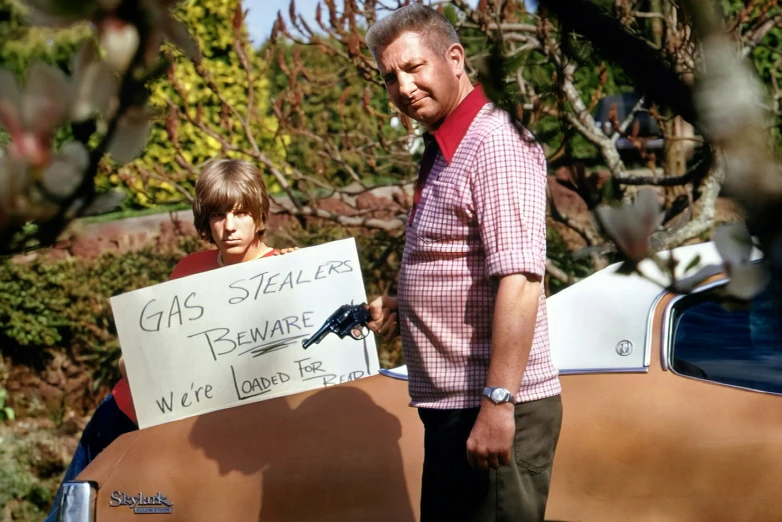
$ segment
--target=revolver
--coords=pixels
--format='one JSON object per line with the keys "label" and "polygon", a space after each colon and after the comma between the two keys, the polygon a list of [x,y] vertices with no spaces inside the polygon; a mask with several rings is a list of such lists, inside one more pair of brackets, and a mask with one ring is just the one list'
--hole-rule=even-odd
{"label": "revolver", "polygon": [[319,343],[324,337],[330,333],[335,333],[341,338],[350,335],[353,339],[360,340],[365,338],[369,333],[367,323],[372,319],[366,303],[355,305],[343,305],[338,308],[311,337],[302,341],[303,348],[306,349],[313,344]]}

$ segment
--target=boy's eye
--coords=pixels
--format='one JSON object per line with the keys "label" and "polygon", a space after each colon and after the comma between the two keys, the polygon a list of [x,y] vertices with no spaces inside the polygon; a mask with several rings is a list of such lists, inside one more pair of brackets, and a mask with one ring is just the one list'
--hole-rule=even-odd
{"label": "boy's eye", "polygon": [[210,216],[210,217],[218,219],[225,217],[225,213],[217,212],[213,212]]}

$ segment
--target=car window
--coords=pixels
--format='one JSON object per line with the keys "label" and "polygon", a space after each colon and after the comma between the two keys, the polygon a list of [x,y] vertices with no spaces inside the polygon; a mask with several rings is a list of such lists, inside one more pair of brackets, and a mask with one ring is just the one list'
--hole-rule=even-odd
{"label": "car window", "polygon": [[750,302],[743,304],[725,301],[719,288],[686,297],[675,303],[672,316],[673,332],[670,354],[671,366],[674,372],[690,377],[767,392],[782,393],[782,303],[768,290],[758,295]]}

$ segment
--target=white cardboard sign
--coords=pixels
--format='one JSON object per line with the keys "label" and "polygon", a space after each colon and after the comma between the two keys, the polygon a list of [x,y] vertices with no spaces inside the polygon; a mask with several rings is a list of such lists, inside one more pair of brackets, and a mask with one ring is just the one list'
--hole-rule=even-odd
{"label": "white cardboard sign", "polygon": [[338,384],[377,373],[380,367],[373,335],[359,341],[347,336],[343,339],[332,333],[304,351],[301,341],[311,336],[340,305],[367,302],[354,239],[346,239],[300,250],[287,254],[224,267],[115,296],[111,301],[139,425],[142,428],[239,405]]}

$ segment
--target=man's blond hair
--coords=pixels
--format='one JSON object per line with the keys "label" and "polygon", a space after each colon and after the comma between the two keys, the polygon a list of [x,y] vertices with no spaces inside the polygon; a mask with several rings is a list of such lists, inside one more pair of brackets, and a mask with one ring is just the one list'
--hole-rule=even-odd
{"label": "man's blond hair", "polygon": [[263,175],[258,168],[248,161],[233,159],[211,160],[205,164],[197,180],[195,199],[193,203],[194,223],[199,235],[205,240],[215,244],[210,225],[210,216],[215,213],[225,213],[236,210],[250,214],[259,230],[259,237],[263,236],[268,218],[270,203]]}

